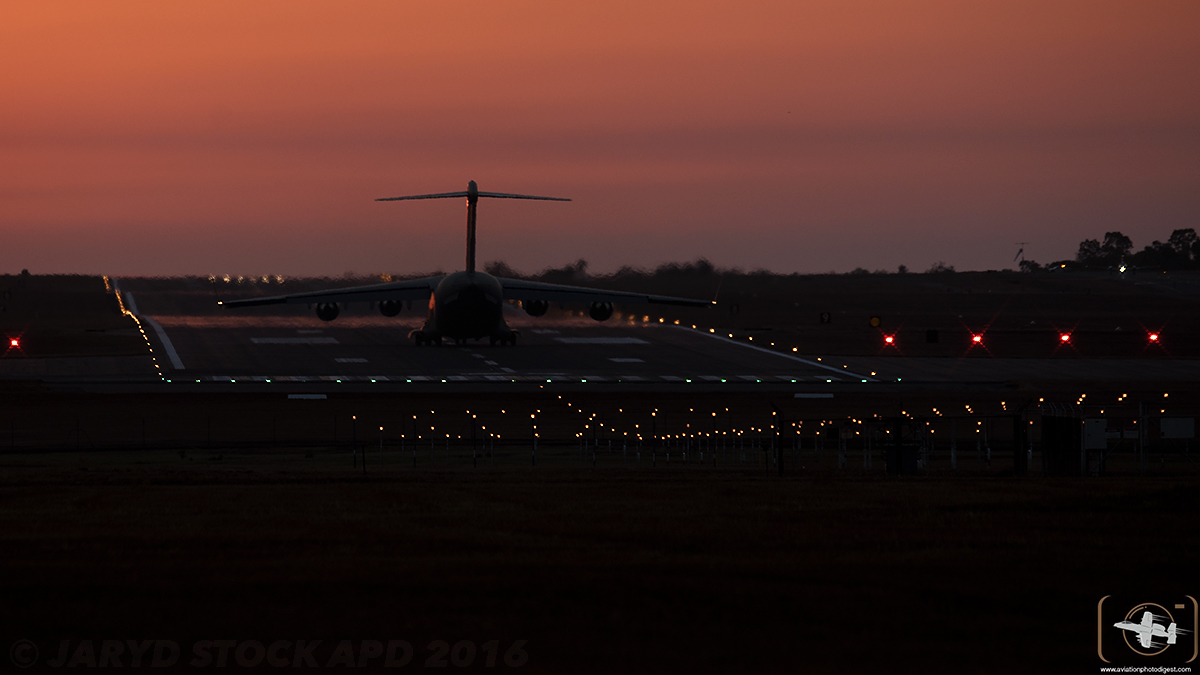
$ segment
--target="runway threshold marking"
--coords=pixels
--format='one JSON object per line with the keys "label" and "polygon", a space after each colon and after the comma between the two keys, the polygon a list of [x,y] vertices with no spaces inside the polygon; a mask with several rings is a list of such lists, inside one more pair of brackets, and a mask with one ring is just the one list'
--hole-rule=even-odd
{"label": "runway threshold marking", "polygon": [[851,372],[846,369],[840,369],[799,357],[757,346],[747,344],[718,335],[690,329],[680,326],[667,326],[675,329],[685,331],[691,334],[697,334],[725,342],[798,362],[844,375],[848,375],[872,382],[879,382],[876,378]]}

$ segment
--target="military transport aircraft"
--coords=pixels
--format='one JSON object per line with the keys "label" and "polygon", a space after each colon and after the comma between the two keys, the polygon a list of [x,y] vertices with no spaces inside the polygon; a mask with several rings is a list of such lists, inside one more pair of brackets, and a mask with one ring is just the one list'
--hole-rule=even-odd
{"label": "military transport aircraft", "polygon": [[479,191],[475,182],[469,181],[467,191],[384,198],[375,201],[390,201],[466,197],[467,210],[465,271],[421,279],[278,296],[219,302],[224,306],[233,307],[288,303],[308,303],[316,305],[316,314],[321,320],[331,321],[338,316],[341,304],[351,302],[376,302],[382,314],[389,317],[399,315],[403,301],[428,301],[428,315],[423,328],[409,333],[417,345],[441,345],[443,338],[449,338],[462,345],[468,339],[488,338],[491,344],[516,344],[518,332],[508,327],[502,315],[502,305],[507,300],[518,300],[528,314],[535,317],[544,315],[552,302],[589,302],[589,315],[597,321],[607,320],[613,313],[613,303],[650,303],[689,306],[709,306],[709,301],[587,288],[502,278],[475,270],[476,206],[480,197],[566,201],[570,199]]}

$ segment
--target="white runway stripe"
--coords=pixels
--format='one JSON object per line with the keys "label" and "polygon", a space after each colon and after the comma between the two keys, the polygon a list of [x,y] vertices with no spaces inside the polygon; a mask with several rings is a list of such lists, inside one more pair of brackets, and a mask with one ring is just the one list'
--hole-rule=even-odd
{"label": "white runway stripe", "polygon": [[648,344],[650,343],[639,338],[631,337],[559,337],[554,339],[565,344]]}
{"label": "white runway stripe", "polygon": [[124,295],[126,302],[127,310],[132,314],[144,320],[152,326],[159,338],[170,361],[173,368],[177,370],[181,370],[185,369],[183,364],[174,347],[161,325],[151,317],[140,315],[138,312],[136,303],[131,293],[125,291]]}
{"label": "white runway stripe", "polygon": [[848,375],[873,382],[878,381],[876,378],[854,373],[844,369],[835,368],[827,365],[784,353],[730,339],[720,335],[694,330],[690,330],[681,326],[669,326],[681,330],[686,330],[691,333],[701,335],[762,352],[838,373],[842,375]]}
{"label": "white runway stripe", "polygon": [[331,337],[265,337],[263,338],[251,338],[251,342],[255,344],[338,344],[338,339]]}

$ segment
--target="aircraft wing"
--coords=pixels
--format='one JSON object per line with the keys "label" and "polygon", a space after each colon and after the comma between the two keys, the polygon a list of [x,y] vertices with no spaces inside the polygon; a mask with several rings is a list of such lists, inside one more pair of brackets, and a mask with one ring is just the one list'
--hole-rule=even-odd
{"label": "aircraft wing", "polygon": [[497,278],[503,289],[505,299],[528,300],[541,300],[553,302],[599,302],[663,304],[689,306],[710,306],[711,301],[619,291],[614,291],[502,278]]}
{"label": "aircraft wing", "polygon": [[224,306],[237,307],[273,304],[296,303],[372,302],[376,301],[427,300],[442,276],[379,284],[267,297],[224,301],[217,303]]}

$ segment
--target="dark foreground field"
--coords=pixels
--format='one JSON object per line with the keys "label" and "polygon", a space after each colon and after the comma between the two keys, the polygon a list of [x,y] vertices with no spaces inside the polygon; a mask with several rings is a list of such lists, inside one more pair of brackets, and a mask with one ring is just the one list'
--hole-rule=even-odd
{"label": "dark foreground field", "polygon": [[[291,660],[297,640],[321,640],[313,661],[325,666],[340,640],[350,640],[358,660],[365,641],[406,640],[414,649],[407,670],[453,659],[464,664],[474,644],[473,668],[485,667],[490,649],[499,669],[518,640],[528,659],[518,670],[533,672],[701,671],[880,672],[1095,672],[1097,600],[1109,593],[1195,593],[1200,485],[1194,477],[1097,479],[768,477],[760,472],[630,468],[424,467],[382,463],[362,477],[341,453],[197,455],[149,451],[5,455],[0,480],[0,592],[4,597],[3,636],[37,642],[41,664],[57,659],[62,639],[74,655],[81,640],[92,640],[97,661],[105,640],[171,640],[181,645],[180,667],[189,664],[198,640],[288,642],[282,657]],[[383,664],[368,642],[367,663]],[[446,640],[451,655],[439,654],[436,640]]]}

